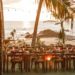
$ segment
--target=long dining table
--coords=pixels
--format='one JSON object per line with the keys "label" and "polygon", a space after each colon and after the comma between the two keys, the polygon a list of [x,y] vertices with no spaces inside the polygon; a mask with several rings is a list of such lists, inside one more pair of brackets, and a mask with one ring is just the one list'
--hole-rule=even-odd
{"label": "long dining table", "polygon": [[[25,55],[29,55],[30,56],[30,63],[32,67],[31,61],[32,61],[33,58],[35,59],[40,56],[44,57],[42,58],[43,59],[42,61],[44,62],[47,61],[48,62],[53,60],[46,60],[45,57],[50,56],[51,57],[51,59],[57,60],[56,59],[60,58],[63,59],[63,61],[62,64],[63,64],[63,68],[64,68],[64,70],[70,70],[72,69],[75,70],[75,53],[48,52],[48,53],[44,52],[44,53],[37,53],[36,51],[35,53],[25,53],[25,52],[19,52],[22,53],[23,59]],[[7,69],[7,73],[9,71],[9,62],[11,61],[11,58],[13,55],[12,55],[12,52],[6,54],[7,55],[6,69]],[[45,68],[47,68],[48,63],[46,63],[46,65]],[[30,67],[30,69],[33,69]],[[58,58],[56,58],[57,56]],[[55,64],[56,64],[56,61]],[[58,67],[57,70],[58,70]],[[24,62],[24,60],[23,61]],[[44,58],[44,59],[43,59]],[[72,62],[72,63],[71,62]],[[61,66],[62,66],[62,65]]]}

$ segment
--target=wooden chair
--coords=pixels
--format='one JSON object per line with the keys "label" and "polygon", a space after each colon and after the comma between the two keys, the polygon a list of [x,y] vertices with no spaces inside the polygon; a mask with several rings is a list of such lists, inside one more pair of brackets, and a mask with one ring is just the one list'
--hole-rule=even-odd
{"label": "wooden chair", "polygon": [[19,68],[21,71],[22,73],[22,69],[23,59],[23,52],[12,52],[11,55],[12,53],[11,58],[11,68],[14,73],[15,71],[16,64],[20,65],[19,66]]}
{"label": "wooden chair", "polygon": [[30,72],[30,68],[31,70],[30,66],[31,58],[30,59],[30,54],[24,54],[23,58],[24,64],[24,68],[25,72]]}
{"label": "wooden chair", "polygon": [[[46,55],[44,54],[40,54],[35,57],[37,57],[35,61],[35,71],[38,71],[40,68],[42,71],[43,72],[47,72],[49,70],[47,69],[48,61],[45,59]],[[41,64],[41,68],[40,66]]]}
{"label": "wooden chair", "polygon": [[59,56],[61,55],[56,55],[54,59],[54,71],[62,71],[64,66],[63,57]]}
{"label": "wooden chair", "polygon": [[5,72],[6,68],[6,54],[7,53],[3,52],[3,72]]}

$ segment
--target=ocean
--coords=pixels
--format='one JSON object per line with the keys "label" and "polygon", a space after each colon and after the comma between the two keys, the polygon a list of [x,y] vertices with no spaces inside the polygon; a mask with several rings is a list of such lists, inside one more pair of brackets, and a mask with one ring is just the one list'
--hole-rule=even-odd
{"label": "ocean", "polygon": [[[15,38],[16,39],[25,39],[25,36],[27,32],[32,33],[33,33],[34,29],[34,26],[35,22],[33,21],[28,22],[20,21],[6,21],[4,22],[5,32],[5,38],[11,37],[10,33],[14,30],[12,29],[16,29]],[[37,33],[38,31],[38,33],[43,30],[50,29],[56,32],[59,32],[61,28],[59,23],[57,26],[56,23],[58,22],[50,21],[46,22],[42,21],[40,23],[39,21],[38,29]],[[74,29],[75,27],[74,25],[72,32],[71,29],[70,23],[64,23],[64,28],[69,30],[70,31],[65,33],[72,36],[75,36],[75,32],[74,34],[75,31]],[[49,44],[53,43],[54,44],[58,42],[57,38],[41,38],[42,41],[46,41],[44,42],[49,45]],[[70,40],[72,41],[66,41],[66,43],[68,43],[75,44],[74,42],[75,42],[74,40]]]}

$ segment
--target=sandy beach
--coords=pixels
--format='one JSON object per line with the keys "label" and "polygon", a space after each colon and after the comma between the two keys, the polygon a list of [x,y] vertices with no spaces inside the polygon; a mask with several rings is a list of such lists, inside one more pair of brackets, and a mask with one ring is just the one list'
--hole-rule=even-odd
{"label": "sandy beach", "polygon": [[[40,39],[44,44],[48,45],[53,44],[57,44],[59,40],[58,38],[42,38]],[[65,44],[68,44],[75,45],[75,40],[67,40],[66,39]],[[32,40],[31,38],[27,38],[26,40],[25,38],[25,42],[29,44],[31,44]]]}

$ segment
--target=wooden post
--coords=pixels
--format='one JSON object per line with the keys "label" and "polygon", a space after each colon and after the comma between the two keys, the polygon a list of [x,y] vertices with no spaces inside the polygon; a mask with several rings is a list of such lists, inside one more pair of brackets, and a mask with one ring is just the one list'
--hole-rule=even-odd
{"label": "wooden post", "polygon": [[40,0],[39,3],[39,4],[36,17],[34,29],[32,41],[32,47],[35,47],[36,41],[37,31],[39,19],[42,6],[43,2],[43,0]]}
{"label": "wooden post", "polygon": [[3,7],[2,0],[0,0],[0,75],[4,74],[3,73],[3,68],[2,70],[3,66],[2,60],[3,58],[2,57],[3,45],[3,40],[4,38],[3,37],[4,33],[3,35],[3,30],[4,28],[3,29],[4,25],[3,12]]}

